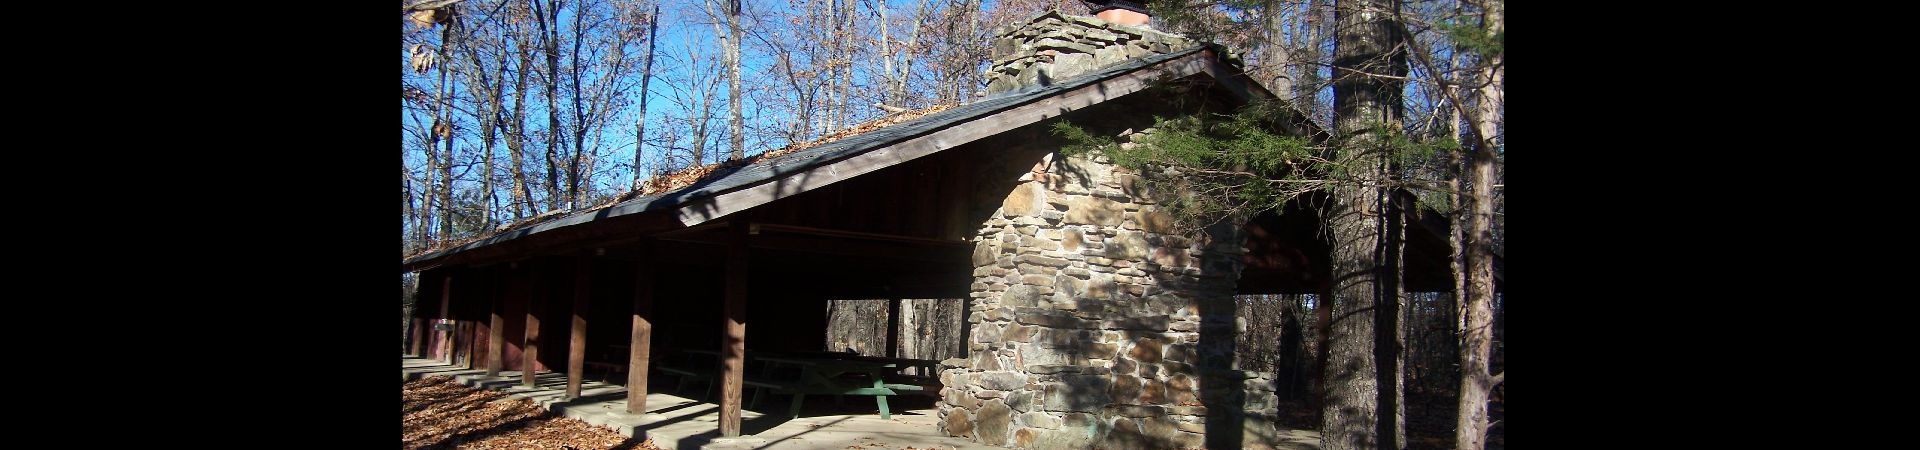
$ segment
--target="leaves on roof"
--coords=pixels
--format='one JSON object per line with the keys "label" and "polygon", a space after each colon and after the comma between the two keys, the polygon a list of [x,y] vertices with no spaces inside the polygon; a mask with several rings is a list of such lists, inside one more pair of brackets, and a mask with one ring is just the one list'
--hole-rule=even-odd
{"label": "leaves on roof", "polygon": [[904,122],[955,107],[958,104],[945,104],[896,114],[866,122],[810,141],[792,144],[777,150],[765,152],[751,157],[685,169],[667,175],[653,177],[642,183],[642,189],[621,195],[617,201],[624,201],[635,197],[663,193],[694,184],[720,169],[738,167],[816,147]]}
{"label": "leaves on roof", "polygon": [[[634,198],[665,193],[692,185],[723,169],[756,164],[762,161],[794,153],[937,113],[958,106],[957,104],[945,104],[891,115],[859,124],[806,142],[792,144],[777,150],[769,151],[745,158],[683,169],[672,173],[653,177],[641,182],[638,189],[628,191],[605,202],[575,211],[576,214],[597,211]],[[527,227],[568,215],[561,210],[553,210],[530,218],[497,227],[492,232],[458,240],[444,241],[403,258],[410,259],[429,253],[463,245],[506,232]]]}

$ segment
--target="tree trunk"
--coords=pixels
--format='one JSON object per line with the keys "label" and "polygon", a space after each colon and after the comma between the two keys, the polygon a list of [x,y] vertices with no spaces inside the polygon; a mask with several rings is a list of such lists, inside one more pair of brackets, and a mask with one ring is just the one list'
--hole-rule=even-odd
{"label": "tree trunk", "polygon": [[836,18],[835,31],[835,42],[838,49],[834,54],[837,59],[838,70],[836,103],[829,106],[835,110],[833,122],[825,132],[832,133],[851,126],[851,107],[850,89],[853,76],[851,53],[855,50],[849,47],[857,6],[853,0],[840,0],[841,12]]}
{"label": "tree trunk", "polygon": [[740,0],[727,0],[729,5],[727,21],[730,33],[726,48],[726,62],[728,66],[730,122],[729,128],[730,142],[729,160],[737,160],[744,157],[744,133],[742,108],[741,75],[741,50],[742,30],[740,22],[741,10]]}
{"label": "tree trunk", "polygon": [[700,113],[692,130],[692,161],[688,167],[697,167],[704,164],[705,146],[707,139],[707,129],[711,114],[711,92],[700,90]]}
{"label": "tree trunk", "polygon": [[418,227],[422,243],[429,246],[434,239],[433,220],[435,213],[435,203],[438,199],[436,191],[438,187],[436,180],[439,162],[438,151],[439,134],[437,129],[441,119],[439,118],[443,93],[437,92],[441,89],[437,87],[434,116],[432,122],[427,131],[428,135],[424,149],[425,162],[422,199]]}
{"label": "tree trunk", "polygon": [[[1383,439],[1382,448],[1406,449],[1405,364],[1405,327],[1407,310],[1405,289],[1401,279],[1404,266],[1405,218],[1404,207],[1390,189],[1385,193],[1387,201],[1384,231],[1388,238],[1383,249],[1387,266],[1380,276],[1382,291],[1386,294],[1376,315],[1379,338],[1376,342],[1376,356],[1380,365],[1380,378],[1391,382],[1383,382],[1379,396],[1383,414],[1392,414],[1391,428],[1382,427]],[[1389,173],[1400,174],[1399,166],[1389,163]]]}
{"label": "tree trunk", "polygon": [[586,94],[581,87],[581,67],[579,58],[585,32],[582,25],[586,11],[577,5],[574,14],[573,47],[570,57],[570,75],[572,86],[572,110],[574,114],[573,154],[568,159],[567,188],[568,210],[582,208],[581,190],[582,178],[582,160],[586,157],[584,145],[586,135],[589,129],[584,108]]}
{"label": "tree trunk", "polygon": [[[455,141],[453,133],[453,114],[450,110],[445,115],[448,122],[444,138],[443,161],[440,167],[442,187],[439,192],[441,196],[440,225],[442,239],[454,240],[454,222],[455,204],[453,200],[453,181],[452,166],[454,162]],[[453,32],[459,22],[450,22],[443,28],[442,61],[450,63],[451,57],[445,53],[447,45],[453,38]],[[444,83],[450,83],[447,79],[446,66],[443,62],[441,76]],[[451,96],[453,88],[450,84],[447,88]],[[451,99],[447,102],[451,105]]]}
{"label": "tree trunk", "polygon": [[[414,206],[412,181],[408,170],[403,160],[403,225],[414,229],[403,231],[403,238],[410,240],[403,247],[403,252],[410,252],[423,244],[417,237],[418,227],[414,222],[418,214]],[[411,232],[415,236],[408,236]]]}
{"label": "tree trunk", "polygon": [[440,198],[439,202],[440,206],[440,239],[447,240],[454,239],[453,213],[455,204],[453,200],[453,183],[452,166],[454,158],[454,138],[450,131],[444,140],[443,160],[439,167],[441,187],[438,191]]}
{"label": "tree trunk", "polygon": [[1317,115],[1320,105],[1315,97],[1321,82],[1318,72],[1320,65],[1322,44],[1331,33],[1327,18],[1331,5],[1329,0],[1309,0],[1306,5],[1306,12],[1302,14],[1304,42],[1298,47],[1300,51],[1294,71],[1293,91],[1281,94],[1293,96],[1296,100],[1296,104],[1308,117],[1325,119]]}
{"label": "tree trunk", "polygon": [[495,128],[501,120],[504,108],[502,96],[505,85],[505,74],[507,58],[504,48],[501,48],[492,78],[487,77],[485,71],[478,63],[479,53],[470,51],[476,62],[477,83],[470,83],[475,89],[476,99],[484,99],[481,108],[485,112],[476,112],[483,144],[484,158],[484,171],[482,177],[483,207],[480,233],[489,230],[494,226],[497,197],[494,186],[495,162],[495,144],[499,138]]}
{"label": "tree trunk", "polygon": [[914,54],[922,33],[922,26],[932,20],[933,12],[926,0],[921,0],[917,6],[907,36],[900,49],[901,60],[891,78],[892,84],[888,93],[888,105],[906,108],[912,108],[912,102],[908,98],[908,82],[913,69]]}
{"label": "tree trunk", "polygon": [[1299,304],[1301,295],[1285,294],[1280,297],[1281,304],[1280,331],[1278,354],[1278,362],[1273,369],[1276,373],[1275,386],[1279,399],[1291,401],[1299,398],[1300,368],[1303,364],[1301,347],[1303,339],[1301,327],[1303,322],[1300,316],[1301,309]]}
{"label": "tree trunk", "polygon": [[827,100],[824,106],[825,126],[823,133],[830,133],[838,129],[839,106],[845,103],[840,93],[839,84],[840,77],[839,64],[839,59],[846,54],[844,50],[844,40],[840,38],[842,34],[842,3],[852,0],[830,0],[829,20],[831,24],[831,31],[828,35],[828,60],[826,69],[827,75],[827,88],[826,92]]}
{"label": "tree trunk", "polygon": [[1325,407],[1328,395],[1327,382],[1327,367],[1329,360],[1329,344],[1331,340],[1331,311],[1332,289],[1330,284],[1323,284],[1315,295],[1315,306],[1317,339],[1316,344],[1312,383],[1312,392],[1309,404],[1316,413],[1316,421],[1324,421],[1327,416]]}
{"label": "tree trunk", "polygon": [[882,57],[882,71],[885,75],[883,82],[883,104],[896,107],[911,108],[907,96],[907,82],[912,70],[912,55],[920,34],[921,25],[929,20],[930,12],[927,7],[927,2],[923,0],[914,8],[914,15],[908,19],[911,26],[902,44],[896,48],[893,44],[894,39],[890,36],[891,24],[888,18],[888,6],[882,1],[877,9],[880,37],[880,53]]}
{"label": "tree trunk", "polygon": [[[414,178],[414,174],[403,157],[403,178],[410,202],[405,224],[409,232],[405,237],[411,240],[410,245],[413,250],[430,246],[428,237],[429,229],[428,223],[431,210],[431,195],[434,160],[432,156],[434,147],[431,127],[427,126],[421,129],[417,137],[423,145],[423,152],[428,156],[422,171],[424,180]],[[422,119],[416,110],[408,110],[408,119],[415,123],[426,123],[432,119]],[[413,205],[416,195],[418,203]]]}
{"label": "tree trunk", "polygon": [[659,7],[656,3],[647,24],[649,32],[648,39],[648,48],[641,77],[640,99],[635,127],[636,142],[635,143],[633,169],[633,190],[640,190],[645,177],[641,169],[643,160],[643,148],[645,136],[645,124],[647,111],[648,89],[652,76],[652,69],[656,42]]}
{"label": "tree trunk", "polygon": [[1292,47],[1283,34],[1287,17],[1282,0],[1267,0],[1262,11],[1261,25],[1264,38],[1262,65],[1266,66],[1269,76],[1264,78],[1271,80],[1268,84],[1272,91],[1283,97],[1287,97],[1290,102],[1297,103],[1298,99],[1292,97],[1294,91],[1291,58]]}
{"label": "tree trunk", "polygon": [[[451,130],[452,115],[447,105],[451,102],[445,97],[451,89],[447,72],[447,46],[452,34],[453,26],[442,27],[441,41],[436,51],[439,62],[437,66],[439,80],[436,89],[436,103],[435,126],[432,131],[434,138],[445,143],[445,147],[440,156],[442,160],[429,165],[439,172],[437,181],[441,184],[432,191],[437,196],[433,203],[437,204],[438,222],[438,239],[451,239],[453,230],[451,218],[452,204],[452,191],[451,169],[453,146]],[[434,159],[434,154],[428,153],[429,160]]]}
{"label": "tree trunk", "polygon": [[[1452,253],[1449,263],[1453,276],[1452,302],[1448,319],[1453,344],[1449,354],[1456,361],[1466,361],[1461,341],[1466,336],[1464,332],[1468,329],[1463,320],[1471,315],[1464,311],[1468,306],[1469,288],[1467,268],[1471,266],[1465,237],[1468,231],[1467,195],[1463,189],[1467,186],[1461,181],[1465,176],[1467,159],[1465,152],[1469,149],[1463,148],[1449,153],[1452,157],[1448,162],[1451,209],[1450,220],[1449,246]],[[1455,103],[1451,109],[1448,135],[1455,138],[1463,137],[1458,127],[1462,120],[1462,109],[1466,106]],[[1456,447],[1464,431],[1472,428],[1459,426],[1461,416],[1470,414],[1466,403],[1456,403]],[[1465,381],[1465,369],[1460,369],[1454,383]],[[1450,67],[1458,67],[1458,51],[1456,47]],[[1469,446],[1459,448],[1478,449],[1482,447]],[[1477,442],[1480,438],[1468,437]]]}
{"label": "tree trunk", "polygon": [[537,212],[532,202],[531,193],[524,165],[525,156],[524,141],[525,112],[526,106],[525,98],[527,83],[531,70],[531,57],[524,45],[515,45],[518,54],[515,84],[513,113],[511,119],[506,123],[512,127],[507,133],[507,143],[510,155],[513,184],[511,196],[514,206],[515,221]]}
{"label": "tree trunk", "polygon": [[[1451,347],[1447,352],[1456,366],[1462,359],[1460,340],[1466,327],[1462,321],[1464,317],[1465,299],[1468,295],[1467,268],[1469,264],[1465,241],[1468,226],[1465,185],[1461,180],[1465,177],[1468,148],[1460,148],[1448,153],[1450,158],[1447,162],[1451,207],[1449,242],[1451,257],[1449,262],[1454,284],[1446,322],[1449,326]],[[1452,96],[1446,135],[1463,142],[1468,142],[1459,126],[1462,122],[1464,106],[1457,101],[1465,95]],[[1449,54],[1449,67],[1459,67],[1461,53],[1457,45]],[[1460,2],[1455,0],[1454,11],[1456,15],[1462,11]],[[1457,385],[1461,377],[1456,376],[1453,381]],[[1456,405],[1456,424],[1459,410]]]}
{"label": "tree trunk", "polygon": [[500,115],[499,89],[505,85],[502,78],[492,92],[495,98],[491,99],[492,109],[481,125],[484,154],[484,171],[482,176],[484,199],[482,227],[481,233],[490,229],[495,225],[494,221],[497,198],[494,187],[495,159],[494,145],[497,138],[494,126]]}
{"label": "tree trunk", "polygon": [[558,153],[558,140],[561,132],[558,117],[558,107],[556,89],[558,82],[558,72],[557,23],[550,25],[550,21],[558,21],[557,4],[550,4],[544,12],[538,0],[534,0],[532,3],[543,46],[546,54],[547,67],[544,85],[547,104],[548,127],[546,135],[546,145],[548,210],[561,209],[567,202],[562,198],[560,190],[561,181],[558,169],[561,163]]}
{"label": "tree trunk", "polygon": [[[1336,189],[1327,219],[1332,238],[1333,302],[1328,364],[1325,370],[1327,397],[1321,426],[1323,450],[1397,448],[1395,422],[1390,415],[1397,406],[1383,404],[1379,338],[1393,339],[1393,328],[1381,329],[1382,322],[1390,323],[1393,299],[1387,240],[1392,232],[1386,229],[1387,157],[1376,144],[1387,137],[1378,134],[1381,128],[1398,129],[1401,113],[1400,81],[1367,75],[1403,76],[1408,71],[1393,16],[1396,6],[1392,0],[1342,0],[1337,3],[1336,18],[1339,32],[1335,49],[1335,91],[1336,129],[1346,140],[1335,156],[1347,166],[1350,178]],[[1388,394],[1396,383],[1385,379]]]}
{"label": "tree trunk", "polygon": [[[1481,55],[1479,73],[1474,87],[1475,100],[1471,117],[1475,137],[1474,150],[1468,177],[1471,200],[1465,236],[1467,285],[1466,296],[1462,298],[1464,326],[1462,330],[1460,408],[1456,431],[1455,448],[1461,450],[1477,450],[1485,447],[1487,430],[1490,425],[1487,410],[1488,395],[1492,388],[1503,381],[1505,374],[1489,375],[1493,315],[1492,234],[1494,167],[1499,110],[1503,100],[1503,54],[1497,53],[1490,55]],[[1485,0],[1481,6],[1486,31],[1490,36],[1502,32],[1504,27],[1504,0]]]}
{"label": "tree trunk", "polygon": [[892,49],[890,33],[890,24],[888,20],[888,12],[889,6],[885,0],[880,0],[878,5],[875,9],[879,34],[879,52],[882,62],[882,73],[885,79],[881,80],[881,87],[884,94],[883,103],[893,106],[900,106],[893,96],[894,77],[896,76],[894,63],[895,55]]}
{"label": "tree trunk", "polygon": [[1329,220],[1333,241],[1333,268],[1336,280],[1330,305],[1333,322],[1329,325],[1328,360],[1325,370],[1326,398],[1321,430],[1324,450],[1367,450],[1382,448],[1380,440],[1378,362],[1375,354],[1376,324],[1375,315],[1383,300],[1378,278],[1383,271],[1379,259],[1381,224],[1379,215],[1380,199],[1374,188],[1342,187],[1335,200]]}
{"label": "tree trunk", "polygon": [[[942,103],[968,103],[972,100],[971,96],[970,87],[981,85],[977,81],[979,76],[972,68],[972,64],[962,63],[951,65],[958,69],[951,72],[954,77],[947,83],[951,89],[950,93]],[[976,36],[980,20],[981,0],[971,0],[963,2],[966,9],[963,18],[965,25],[964,31],[961,36]],[[953,59],[971,62],[972,58],[964,53]],[[962,46],[961,52],[973,51]]]}

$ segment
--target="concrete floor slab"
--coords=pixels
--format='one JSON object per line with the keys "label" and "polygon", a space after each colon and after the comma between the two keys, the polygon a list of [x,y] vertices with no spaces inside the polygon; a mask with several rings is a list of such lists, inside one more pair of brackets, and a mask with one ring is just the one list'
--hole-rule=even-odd
{"label": "concrete floor slab", "polygon": [[[789,420],[785,414],[765,414],[749,410],[742,410],[743,437],[721,438],[718,434],[718,405],[665,393],[650,392],[647,398],[648,411],[642,415],[625,413],[625,386],[589,380],[582,383],[582,399],[564,399],[565,375],[558,373],[536,374],[536,387],[521,387],[519,371],[502,371],[499,377],[487,378],[483,370],[461,369],[438,361],[403,355],[403,380],[412,380],[444,374],[467,386],[508,393],[511,398],[529,398],[562,415],[614,430],[625,436],[649,438],[660,448],[675,450],[713,449],[718,450],[770,449],[775,450],[842,450],[852,447],[869,450],[917,448],[922,450],[999,449],[941,434],[937,427],[937,412],[931,409],[897,410],[890,419],[882,419],[876,414],[805,415]],[[785,402],[774,402],[770,410],[785,411]]]}

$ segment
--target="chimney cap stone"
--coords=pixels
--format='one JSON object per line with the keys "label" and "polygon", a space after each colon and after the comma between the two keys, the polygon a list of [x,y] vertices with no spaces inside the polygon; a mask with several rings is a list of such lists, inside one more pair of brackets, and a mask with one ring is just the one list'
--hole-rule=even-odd
{"label": "chimney cap stone", "polygon": [[1094,13],[1114,9],[1121,9],[1135,12],[1143,14],[1151,15],[1143,3],[1129,0],[1085,0],[1089,3],[1096,5],[1090,10]]}

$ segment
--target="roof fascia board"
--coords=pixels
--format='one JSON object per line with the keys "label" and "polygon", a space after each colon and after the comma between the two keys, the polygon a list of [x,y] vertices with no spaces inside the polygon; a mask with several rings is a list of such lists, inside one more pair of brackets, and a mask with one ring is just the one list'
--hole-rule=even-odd
{"label": "roof fascia board", "polygon": [[[870,172],[953,148],[1012,129],[1031,124],[1146,89],[1157,82],[1199,74],[1211,74],[1209,65],[1214,63],[1210,52],[1202,51],[1141,68],[1056,95],[1044,97],[966,122],[810,169],[798,171],[681,205],[675,212],[684,226],[693,226],[779,199],[802,193]],[[797,178],[802,182],[789,182]]]}

